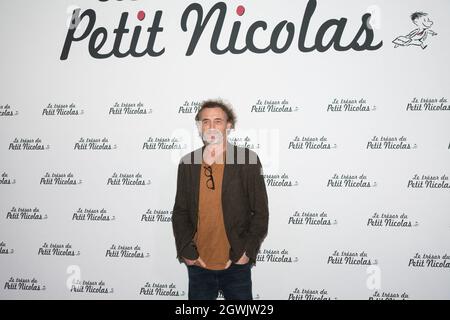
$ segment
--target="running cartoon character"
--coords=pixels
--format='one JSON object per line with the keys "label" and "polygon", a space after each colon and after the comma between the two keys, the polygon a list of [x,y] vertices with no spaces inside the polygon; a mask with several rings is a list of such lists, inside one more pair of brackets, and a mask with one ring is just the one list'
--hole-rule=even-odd
{"label": "running cartoon character", "polygon": [[415,12],[411,15],[411,19],[418,28],[414,30],[407,35],[398,37],[392,41],[395,45],[394,48],[397,48],[399,46],[407,46],[414,45],[422,47],[424,50],[427,46],[425,43],[428,33],[434,36],[438,34],[430,29],[434,22],[430,20],[427,13],[421,12]]}

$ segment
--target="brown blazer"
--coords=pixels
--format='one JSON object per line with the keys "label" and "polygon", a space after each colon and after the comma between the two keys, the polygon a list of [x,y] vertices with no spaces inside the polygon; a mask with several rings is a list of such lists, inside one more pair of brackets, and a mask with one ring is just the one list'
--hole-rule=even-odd
{"label": "brown blazer", "polygon": [[[260,160],[255,152],[247,148],[243,148],[227,142],[226,159],[224,169],[222,185],[222,208],[226,233],[231,247],[230,252],[230,260],[236,263],[245,251],[251,263],[256,265],[256,257],[261,244],[268,232],[268,198]],[[198,259],[198,253],[193,238],[197,228],[200,173],[204,146],[183,156],[178,166],[176,194],[172,217],[172,223],[178,259],[183,263],[183,257],[193,260]]]}

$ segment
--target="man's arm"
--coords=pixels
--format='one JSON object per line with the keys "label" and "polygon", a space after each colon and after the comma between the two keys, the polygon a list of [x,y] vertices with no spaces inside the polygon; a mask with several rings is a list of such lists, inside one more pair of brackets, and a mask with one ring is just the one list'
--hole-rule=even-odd
{"label": "man's arm", "polygon": [[268,198],[261,163],[259,157],[256,155],[257,163],[249,165],[248,184],[249,199],[252,216],[248,232],[247,243],[246,241],[245,250],[246,254],[250,259],[250,261],[256,263],[256,259],[259,248],[267,233],[268,229],[268,217],[269,219]]}
{"label": "man's arm", "polygon": [[190,260],[196,260],[199,256],[193,238],[194,227],[192,225],[189,215],[190,214],[189,210],[187,194],[187,188],[189,187],[186,183],[186,170],[189,167],[181,161],[178,166],[177,181],[177,188],[174,207],[173,206],[172,221],[172,225],[176,244],[177,256],[180,262],[184,262],[183,258],[186,258]]}

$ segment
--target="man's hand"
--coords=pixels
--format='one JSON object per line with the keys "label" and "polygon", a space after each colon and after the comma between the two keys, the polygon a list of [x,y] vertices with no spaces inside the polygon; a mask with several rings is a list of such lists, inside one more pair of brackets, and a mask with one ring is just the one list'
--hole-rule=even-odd
{"label": "man's hand", "polygon": [[199,258],[195,260],[191,260],[183,257],[183,259],[188,266],[195,265],[205,268],[206,268],[206,265],[200,257]]}
{"label": "man's hand", "polygon": [[249,256],[248,258],[245,252],[244,253],[241,257],[236,263],[237,264],[245,264],[249,262]]}

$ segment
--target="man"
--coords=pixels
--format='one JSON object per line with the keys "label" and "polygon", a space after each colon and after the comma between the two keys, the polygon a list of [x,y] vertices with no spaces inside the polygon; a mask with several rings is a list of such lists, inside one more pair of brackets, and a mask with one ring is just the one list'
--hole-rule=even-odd
{"label": "man", "polygon": [[225,299],[252,299],[251,267],[256,264],[256,257],[261,244],[267,233],[268,225],[268,199],[260,160],[256,153],[246,148],[242,148],[227,142],[227,132],[235,127],[236,118],[232,109],[223,102],[210,100],[202,103],[195,118],[205,146],[183,156],[178,166],[177,189],[172,217],[172,222],[178,259],[187,265],[189,281],[188,299],[197,299],[208,300],[217,298],[219,290],[223,293]]}

